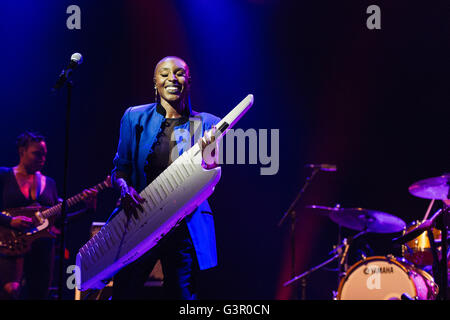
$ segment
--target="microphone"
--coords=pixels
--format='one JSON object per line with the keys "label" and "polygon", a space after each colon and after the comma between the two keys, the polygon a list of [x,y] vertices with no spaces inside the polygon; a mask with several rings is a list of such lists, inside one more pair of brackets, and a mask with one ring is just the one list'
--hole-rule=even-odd
{"label": "microphone", "polygon": [[318,169],[322,170],[323,171],[336,171],[337,169],[336,165],[328,164],[309,164],[305,165],[305,168]]}
{"label": "microphone", "polygon": [[71,60],[70,62],[66,68],[62,70],[61,74],[59,76],[57,81],[55,85],[53,86],[52,91],[55,91],[61,88],[70,76],[71,72],[80,64],[82,63],[83,59],[82,55],[79,53],[75,53],[71,56]]}

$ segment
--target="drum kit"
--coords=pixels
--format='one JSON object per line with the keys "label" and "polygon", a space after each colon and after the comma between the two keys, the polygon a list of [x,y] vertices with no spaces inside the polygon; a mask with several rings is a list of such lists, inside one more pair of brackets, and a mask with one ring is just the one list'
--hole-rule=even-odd
{"label": "drum kit", "polygon": [[[418,181],[409,187],[409,193],[416,197],[432,200],[423,220],[413,222],[408,225],[401,219],[391,214],[379,211],[356,208],[327,207],[314,205],[305,207],[317,213],[325,215],[341,227],[360,232],[354,236],[345,239],[338,245],[334,247],[331,258],[302,274],[294,277],[283,284],[287,286],[306,277],[313,272],[336,260],[339,264],[338,271],[338,289],[334,294],[334,299],[341,300],[447,300],[448,283],[450,278],[448,261],[449,255],[447,226],[450,219],[450,174]],[[402,252],[400,257],[392,255],[364,257],[348,269],[347,260],[349,249],[354,240],[367,233],[384,234],[401,234],[401,236],[392,239],[392,246],[401,246]],[[428,216],[435,200],[442,200],[442,207],[430,219]]]}

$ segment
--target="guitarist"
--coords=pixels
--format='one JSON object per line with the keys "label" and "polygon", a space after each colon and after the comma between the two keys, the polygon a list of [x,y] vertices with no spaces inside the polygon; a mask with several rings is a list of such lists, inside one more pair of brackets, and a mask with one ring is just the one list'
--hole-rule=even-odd
{"label": "guitarist", "polygon": [[[4,213],[7,209],[31,206],[42,206],[49,207],[57,204],[58,200],[56,184],[54,180],[40,173],[46,161],[47,149],[44,137],[36,133],[26,132],[17,137],[17,145],[20,161],[18,165],[12,168],[0,168],[0,218],[0,226],[25,231],[34,225],[30,217],[20,215],[12,217]],[[37,299],[46,299],[49,285],[51,280],[54,248],[54,239],[48,238],[42,238],[34,241],[30,252],[21,256],[0,256],[0,299],[16,299],[20,298]],[[97,189],[88,189],[83,192],[86,208],[74,213],[67,216],[72,217],[88,210],[95,210]],[[25,287],[21,287],[22,279],[25,279]]]}

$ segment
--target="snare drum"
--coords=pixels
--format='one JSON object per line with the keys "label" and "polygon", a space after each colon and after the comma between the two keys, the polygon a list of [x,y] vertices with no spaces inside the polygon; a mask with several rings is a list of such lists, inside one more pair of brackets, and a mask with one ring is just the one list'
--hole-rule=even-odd
{"label": "snare drum", "polygon": [[338,290],[337,300],[400,300],[402,295],[406,293],[413,299],[426,300],[434,300],[438,292],[438,288],[433,279],[429,274],[422,270],[417,268],[405,261],[401,261],[393,257],[375,256],[364,259],[358,262],[349,269],[346,276],[341,281]]}

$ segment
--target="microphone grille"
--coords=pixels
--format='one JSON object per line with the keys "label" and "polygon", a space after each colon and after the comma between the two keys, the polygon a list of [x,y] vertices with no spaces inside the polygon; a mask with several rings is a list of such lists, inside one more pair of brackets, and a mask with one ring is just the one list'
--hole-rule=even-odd
{"label": "microphone grille", "polygon": [[76,64],[81,64],[83,60],[83,58],[81,54],[79,53],[74,53],[73,55],[72,53],[71,60],[72,61],[74,61],[78,63]]}

